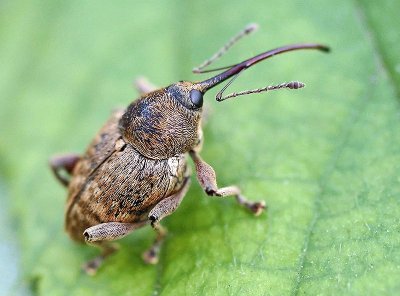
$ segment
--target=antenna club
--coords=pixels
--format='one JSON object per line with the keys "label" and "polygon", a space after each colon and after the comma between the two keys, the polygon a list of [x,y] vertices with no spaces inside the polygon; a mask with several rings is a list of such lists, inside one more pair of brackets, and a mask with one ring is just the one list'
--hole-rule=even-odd
{"label": "antenna club", "polygon": [[292,89],[299,89],[305,87],[305,84],[301,82],[297,81],[293,81],[286,84],[286,86],[287,88]]}
{"label": "antenna club", "polygon": [[325,45],[319,45],[318,49],[324,52],[329,53],[331,50],[331,48]]}
{"label": "antenna club", "polygon": [[245,33],[248,34],[259,29],[259,25],[256,23],[252,23],[248,24],[244,30]]}

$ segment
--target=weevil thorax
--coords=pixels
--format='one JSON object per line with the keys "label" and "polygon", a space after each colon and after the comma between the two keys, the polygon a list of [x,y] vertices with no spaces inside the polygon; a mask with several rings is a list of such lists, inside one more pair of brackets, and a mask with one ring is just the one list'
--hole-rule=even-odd
{"label": "weevil thorax", "polygon": [[197,145],[201,136],[201,117],[203,101],[203,95],[198,85],[190,82],[179,82],[144,95],[129,105],[122,117],[119,123],[121,134],[125,141],[129,143],[140,153],[146,157],[154,159],[165,159],[180,154],[188,152]]}

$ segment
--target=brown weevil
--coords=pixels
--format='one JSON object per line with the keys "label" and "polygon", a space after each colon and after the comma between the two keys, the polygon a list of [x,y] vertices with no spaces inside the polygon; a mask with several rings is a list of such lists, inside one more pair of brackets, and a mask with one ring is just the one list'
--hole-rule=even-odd
{"label": "brown weevil", "polygon": [[231,196],[235,197],[238,203],[258,216],[265,208],[265,201],[248,201],[237,186],[217,187],[215,170],[199,156],[203,141],[201,126],[204,94],[210,89],[231,78],[227,84],[217,95],[218,101],[247,94],[284,88],[293,89],[302,88],[304,84],[296,81],[262,88],[235,93],[223,97],[222,93],[241,72],[259,62],[281,53],[304,49],[315,49],[327,52],[329,47],[318,44],[294,44],[267,51],[232,66],[206,71],[202,69],[217,59],[238,40],[255,29],[256,25],[251,25],[236,36],[211,58],[194,70],[195,74],[219,70],[226,70],[219,74],[200,82],[181,81],[156,90],[150,83],[139,82],[138,87],[141,96],[125,109],[115,111],[100,130],[83,155],[72,154],[53,157],[50,161],[50,165],[58,180],[69,188],[65,216],[65,227],[71,238],[77,241],[100,247],[102,251],[101,255],[86,263],[84,267],[87,273],[94,274],[105,258],[117,249],[111,242],[126,236],[136,229],[149,224],[153,227],[157,234],[154,244],[142,255],[146,263],[154,263],[158,262],[158,254],[166,231],[160,224],[161,220],[175,211],[188,190],[190,182],[190,173],[186,157],[188,153],[194,162],[198,181],[207,195],[220,197]]}

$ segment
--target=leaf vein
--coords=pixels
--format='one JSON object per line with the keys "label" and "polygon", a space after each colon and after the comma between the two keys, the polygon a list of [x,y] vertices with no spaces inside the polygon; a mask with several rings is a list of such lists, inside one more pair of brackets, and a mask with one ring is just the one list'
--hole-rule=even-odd
{"label": "leaf vein", "polygon": [[298,295],[299,290],[303,277],[304,267],[309,249],[309,245],[312,239],[312,234],[315,227],[321,216],[321,200],[325,193],[327,183],[335,169],[336,164],[342,153],[342,152],[347,146],[351,133],[352,127],[356,124],[367,105],[372,95],[369,95],[367,100],[361,100],[351,108],[351,114],[349,115],[347,120],[344,120],[344,124],[342,128],[341,136],[336,143],[339,143],[334,150],[331,159],[328,163],[319,180],[318,181],[319,191],[314,200],[313,209],[314,215],[306,231],[305,237],[298,264],[297,271],[297,276],[291,295]]}

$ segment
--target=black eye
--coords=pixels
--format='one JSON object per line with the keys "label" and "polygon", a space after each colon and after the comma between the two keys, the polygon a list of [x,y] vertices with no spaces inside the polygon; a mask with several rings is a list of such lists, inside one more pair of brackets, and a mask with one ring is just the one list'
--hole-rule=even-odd
{"label": "black eye", "polygon": [[195,89],[191,90],[189,95],[190,97],[191,102],[198,108],[202,107],[203,103],[203,93]]}

